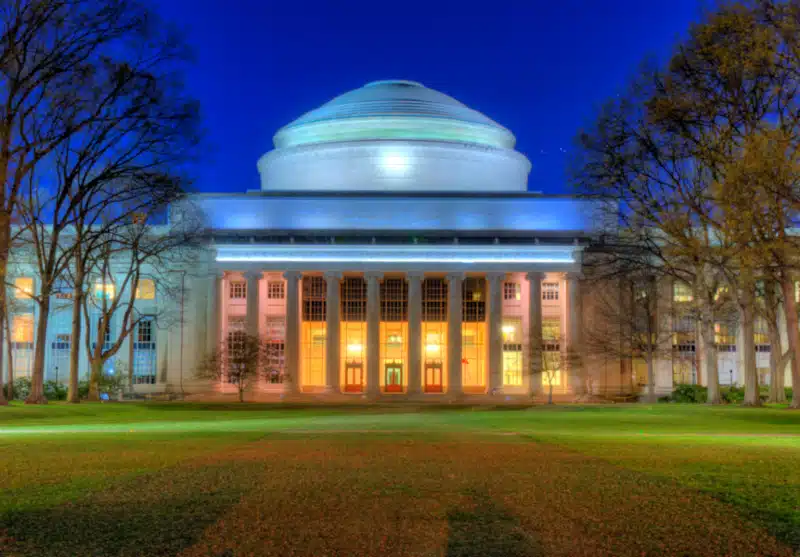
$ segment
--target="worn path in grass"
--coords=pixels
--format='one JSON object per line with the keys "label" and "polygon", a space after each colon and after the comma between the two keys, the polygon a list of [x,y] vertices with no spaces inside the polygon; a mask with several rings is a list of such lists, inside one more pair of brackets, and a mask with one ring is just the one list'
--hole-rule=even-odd
{"label": "worn path in grass", "polygon": [[451,556],[600,555],[791,555],[800,516],[800,416],[787,411],[658,407],[537,409],[533,411],[430,410],[412,413],[396,409],[210,409],[187,405],[107,407],[85,405],[80,410],[11,408],[5,419],[0,408],[0,476],[6,488],[0,495],[0,555],[179,555],[183,557],[257,555],[442,555]]}

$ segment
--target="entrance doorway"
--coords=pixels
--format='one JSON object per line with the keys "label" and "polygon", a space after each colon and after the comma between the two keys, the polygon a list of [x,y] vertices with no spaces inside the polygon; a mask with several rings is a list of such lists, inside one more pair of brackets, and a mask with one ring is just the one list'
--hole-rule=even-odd
{"label": "entrance doorway", "polygon": [[424,392],[429,393],[443,393],[442,374],[442,365],[440,361],[436,362],[426,362],[425,366],[424,387]]}
{"label": "entrance doorway", "polygon": [[364,381],[363,368],[362,363],[346,363],[345,384],[344,392],[363,392]]}
{"label": "entrance doorway", "polygon": [[385,363],[385,392],[390,393],[398,393],[403,391],[402,378],[402,364],[398,363]]}

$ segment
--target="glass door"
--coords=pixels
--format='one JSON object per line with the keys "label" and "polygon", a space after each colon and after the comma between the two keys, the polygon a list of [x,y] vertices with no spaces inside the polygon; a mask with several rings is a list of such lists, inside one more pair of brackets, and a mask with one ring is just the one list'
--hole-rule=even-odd
{"label": "glass door", "polygon": [[363,392],[363,368],[361,363],[349,363],[346,365],[345,382],[345,392]]}
{"label": "glass door", "polygon": [[441,362],[426,362],[425,367],[424,388],[424,392],[429,393],[439,393],[443,392],[442,375],[442,366]]}
{"label": "glass door", "polygon": [[393,393],[401,392],[403,391],[402,378],[402,364],[396,363],[387,363],[385,366],[385,392]]}

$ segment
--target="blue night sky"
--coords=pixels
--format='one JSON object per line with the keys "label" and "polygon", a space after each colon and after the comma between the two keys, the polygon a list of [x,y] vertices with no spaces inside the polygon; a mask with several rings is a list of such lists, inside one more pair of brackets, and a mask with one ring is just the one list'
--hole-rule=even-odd
{"label": "blue night sky", "polygon": [[699,0],[567,0],[553,1],[523,0],[467,3],[462,1],[408,0],[397,2],[330,0],[161,0],[162,17],[179,26],[196,57],[186,81],[187,91],[201,102],[205,137],[201,160],[190,169],[198,190],[236,192],[259,188],[256,160],[272,147],[272,135],[281,126],[339,94],[378,79],[412,79],[450,95],[514,131],[518,148],[534,163],[528,188],[549,193],[567,192],[565,165],[577,131],[590,121],[598,105],[622,90],[646,56],[663,60],[701,12]]}

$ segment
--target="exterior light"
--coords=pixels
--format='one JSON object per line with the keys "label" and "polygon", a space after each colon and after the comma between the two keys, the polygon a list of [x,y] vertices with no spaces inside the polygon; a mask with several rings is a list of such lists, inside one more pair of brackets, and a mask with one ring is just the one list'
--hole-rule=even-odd
{"label": "exterior light", "polygon": [[388,153],[383,156],[381,160],[381,166],[386,174],[394,176],[401,176],[406,174],[410,166],[410,162],[407,156],[394,152],[392,153]]}
{"label": "exterior light", "polygon": [[427,353],[428,352],[436,352],[440,349],[440,345],[438,344],[427,344],[425,348]]}

